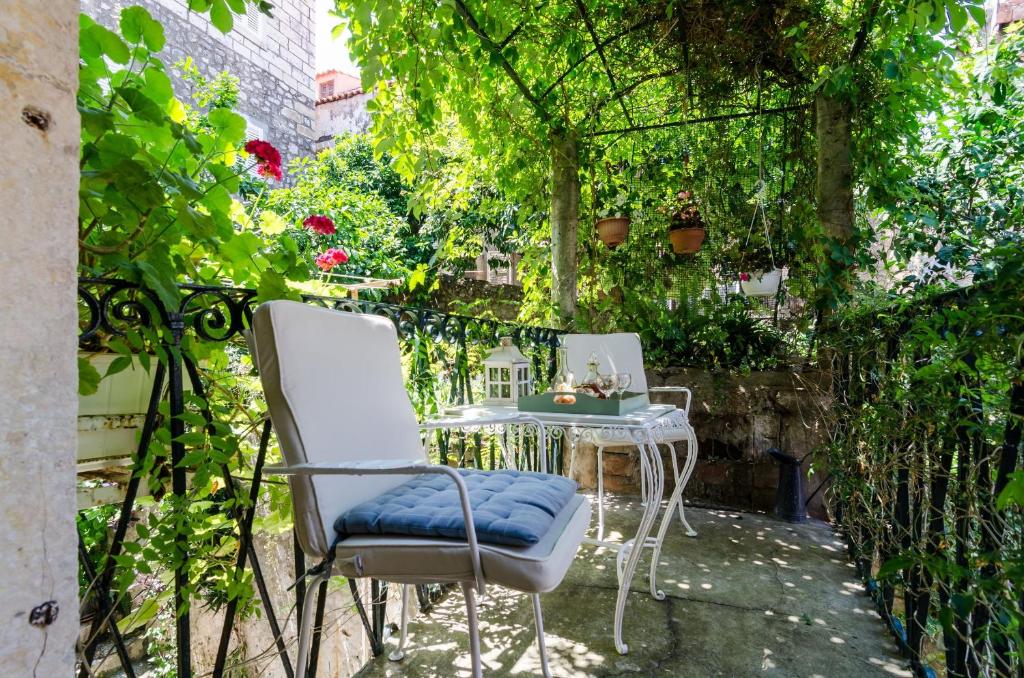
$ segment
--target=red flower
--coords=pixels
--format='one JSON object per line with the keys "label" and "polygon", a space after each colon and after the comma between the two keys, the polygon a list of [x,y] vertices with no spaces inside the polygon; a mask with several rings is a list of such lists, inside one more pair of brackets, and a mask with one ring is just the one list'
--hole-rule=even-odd
{"label": "red flower", "polygon": [[323,235],[330,235],[335,234],[337,230],[335,224],[329,217],[322,215],[311,215],[304,220],[303,225],[317,233]]}
{"label": "red flower", "polygon": [[316,257],[315,262],[318,268],[324,271],[330,271],[334,266],[348,262],[348,255],[341,248],[330,248]]}
{"label": "red flower", "polygon": [[739,277],[741,281],[745,282],[750,281],[751,277],[750,273],[742,272]]}
{"label": "red flower", "polygon": [[244,147],[245,151],[256,157],[258,162],[257,173],[261,176],[278,180],[282,180],[281,160],[281,156],[278,150],[269,142],[257,139],[253,139],[246,143]]}
{"label": "red flower", "polygon": [[274,165],[267,163],[260,163],[257,168],[257,173],[261,176],[265,177],[269,179],[272,178],[279,181],[282,179],[283,175],[282,171],[279,165]]}
{"label": "red flower", "polygon": [[269,142],[257,139],[253,139],[246,143],[244,147],[245,151],[255,156],[263,164],[281,166],[281,156],[277,149]]}

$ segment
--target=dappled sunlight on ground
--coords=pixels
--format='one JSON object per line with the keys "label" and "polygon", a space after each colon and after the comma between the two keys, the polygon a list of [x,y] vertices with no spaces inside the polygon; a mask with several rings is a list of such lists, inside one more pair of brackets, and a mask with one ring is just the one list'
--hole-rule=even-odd
{"label": "dappled sunlight on ground", "polygon": [[[583,546],[562,587],[542,597],[549,654],[553,676],[665,675],[670,676],[911,676],[847,560],[845,547],[825,524],[790,525],[759,515],[689,508],[686,516],[700,536],[688,539],[677,520],[673,523],[659,560],[658,583],[669,597],[659,602],[650,597],[647,574],[651,551],[646,552],[633,582],[627,606],[624,639],[631,651],[624,657],[615,652],[611,631],[616,591],[614,549]],[[468,637],[462,596],[455,590],[430,613],[413,617],[405,661],[396,664],[381,658],[367,666],[360,676],[469,676]],[[541,675],[529,597],[492,587],[479,609],[485,675]],[[606,540],[614,541],[631,534],[640,520],[640,505],[634,498],[606,497]],[[397,618],[397,605],[392,605],[388,616]]]}

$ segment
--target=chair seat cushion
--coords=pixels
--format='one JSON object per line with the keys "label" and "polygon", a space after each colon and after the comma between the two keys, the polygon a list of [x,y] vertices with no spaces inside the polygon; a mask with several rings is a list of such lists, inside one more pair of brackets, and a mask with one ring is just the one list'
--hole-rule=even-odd
{"label": "chair seat cushion", "polygon": [[[400,536],[360,535],[349,537],[339,544],[336,551],[335,572],[348,577],[369,577],[402,584],[451,583],[474,581],[474,570],[469,548],[465,540]],[[538,543],[528,546],[512,546],[480,544],[479,552],[481,566],[487,582],[530,593],[542,593],[556,589],[571,565],[590,522],[590,501],[583,495],[577,493],[555,518],[548,532]]]}
{"label": "chair seat cushion", "polygon": [[[463,469],[459,471],[467,487],[477,540],[482,543],[516,546],[528,546],[537,543],[548,532],[555,517],[569,502],[578,488],[574,481],[560,476],[511,470],[485,471]],[[348,510],[335,521],[334,529],[342,539],[355,535],[387,535],[463,539],[467,537],[464,517],[457,487],[449,476],[427,474],[416,476],[404,484]]]}

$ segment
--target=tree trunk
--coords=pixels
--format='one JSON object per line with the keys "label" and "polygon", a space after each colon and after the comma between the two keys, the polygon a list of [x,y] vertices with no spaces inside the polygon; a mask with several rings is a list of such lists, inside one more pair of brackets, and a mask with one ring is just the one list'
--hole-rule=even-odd
{"label": "tree trunk", "polygon": [[[852,180],[851,137],[851,105],[848,101],[829,97],[819,93],[816,98],[816,130],[818,145],[817,168],[817,214],[827,239],[836,241],[841,245],[849,245],[854,231],[854,214]],[[843,273],[847,264],[830,259],[831,248],[827,247],[825,256],[835,275],[837,285],[829,290],[825,290],[824,309],[834,305],[837,293],[848,286]]]}
{"label": "tree trunk", "polygon": [[575,318],[577,295],[577,246],[580,191],[578,141],[575,132],[552,132],[551,137],[551,197],[552,299],[564,323],[569,323]]}

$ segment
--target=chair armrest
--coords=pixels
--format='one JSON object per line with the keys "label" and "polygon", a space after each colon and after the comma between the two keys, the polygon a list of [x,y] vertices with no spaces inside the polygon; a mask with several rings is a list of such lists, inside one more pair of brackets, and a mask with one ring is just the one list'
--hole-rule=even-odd
{"label": "chair armrest", "polygon": [[688,417],[692,397],[692,393],[689,388],[681,386],[657,386],[648,388],[648,393],[684,393],[686,396],[685,403],[683,410],[687,417]]}
{"label": "chair armrest", "polygon": [[381,460],[351,461],[343,464],[328,464],[308,463],[289,466],[268,465],[263,468],[263,473],[274,475],[301,476],[347,475],[351,476],[374,475],[411,475],[430,474],[447,475],[453,480],[458,491],[462,508],[477,590],[481,595],[485,595],[485,584],[480,561],[479,549],[467,490],[464,480],[455,469],[442,465],[429,465],[420,459],[411,459]]}
{"label": "chair armrest", "polygon": [[330,464],[308,463],[290,466],[276,465],[267,465],[263,467],[262,472],[271,475],[299,476],[318,475],[364,475],[415,474],[424,473],[428,467],[424,459],[410,458],[408,459],[384,459],[353,461],[342,464]]}

